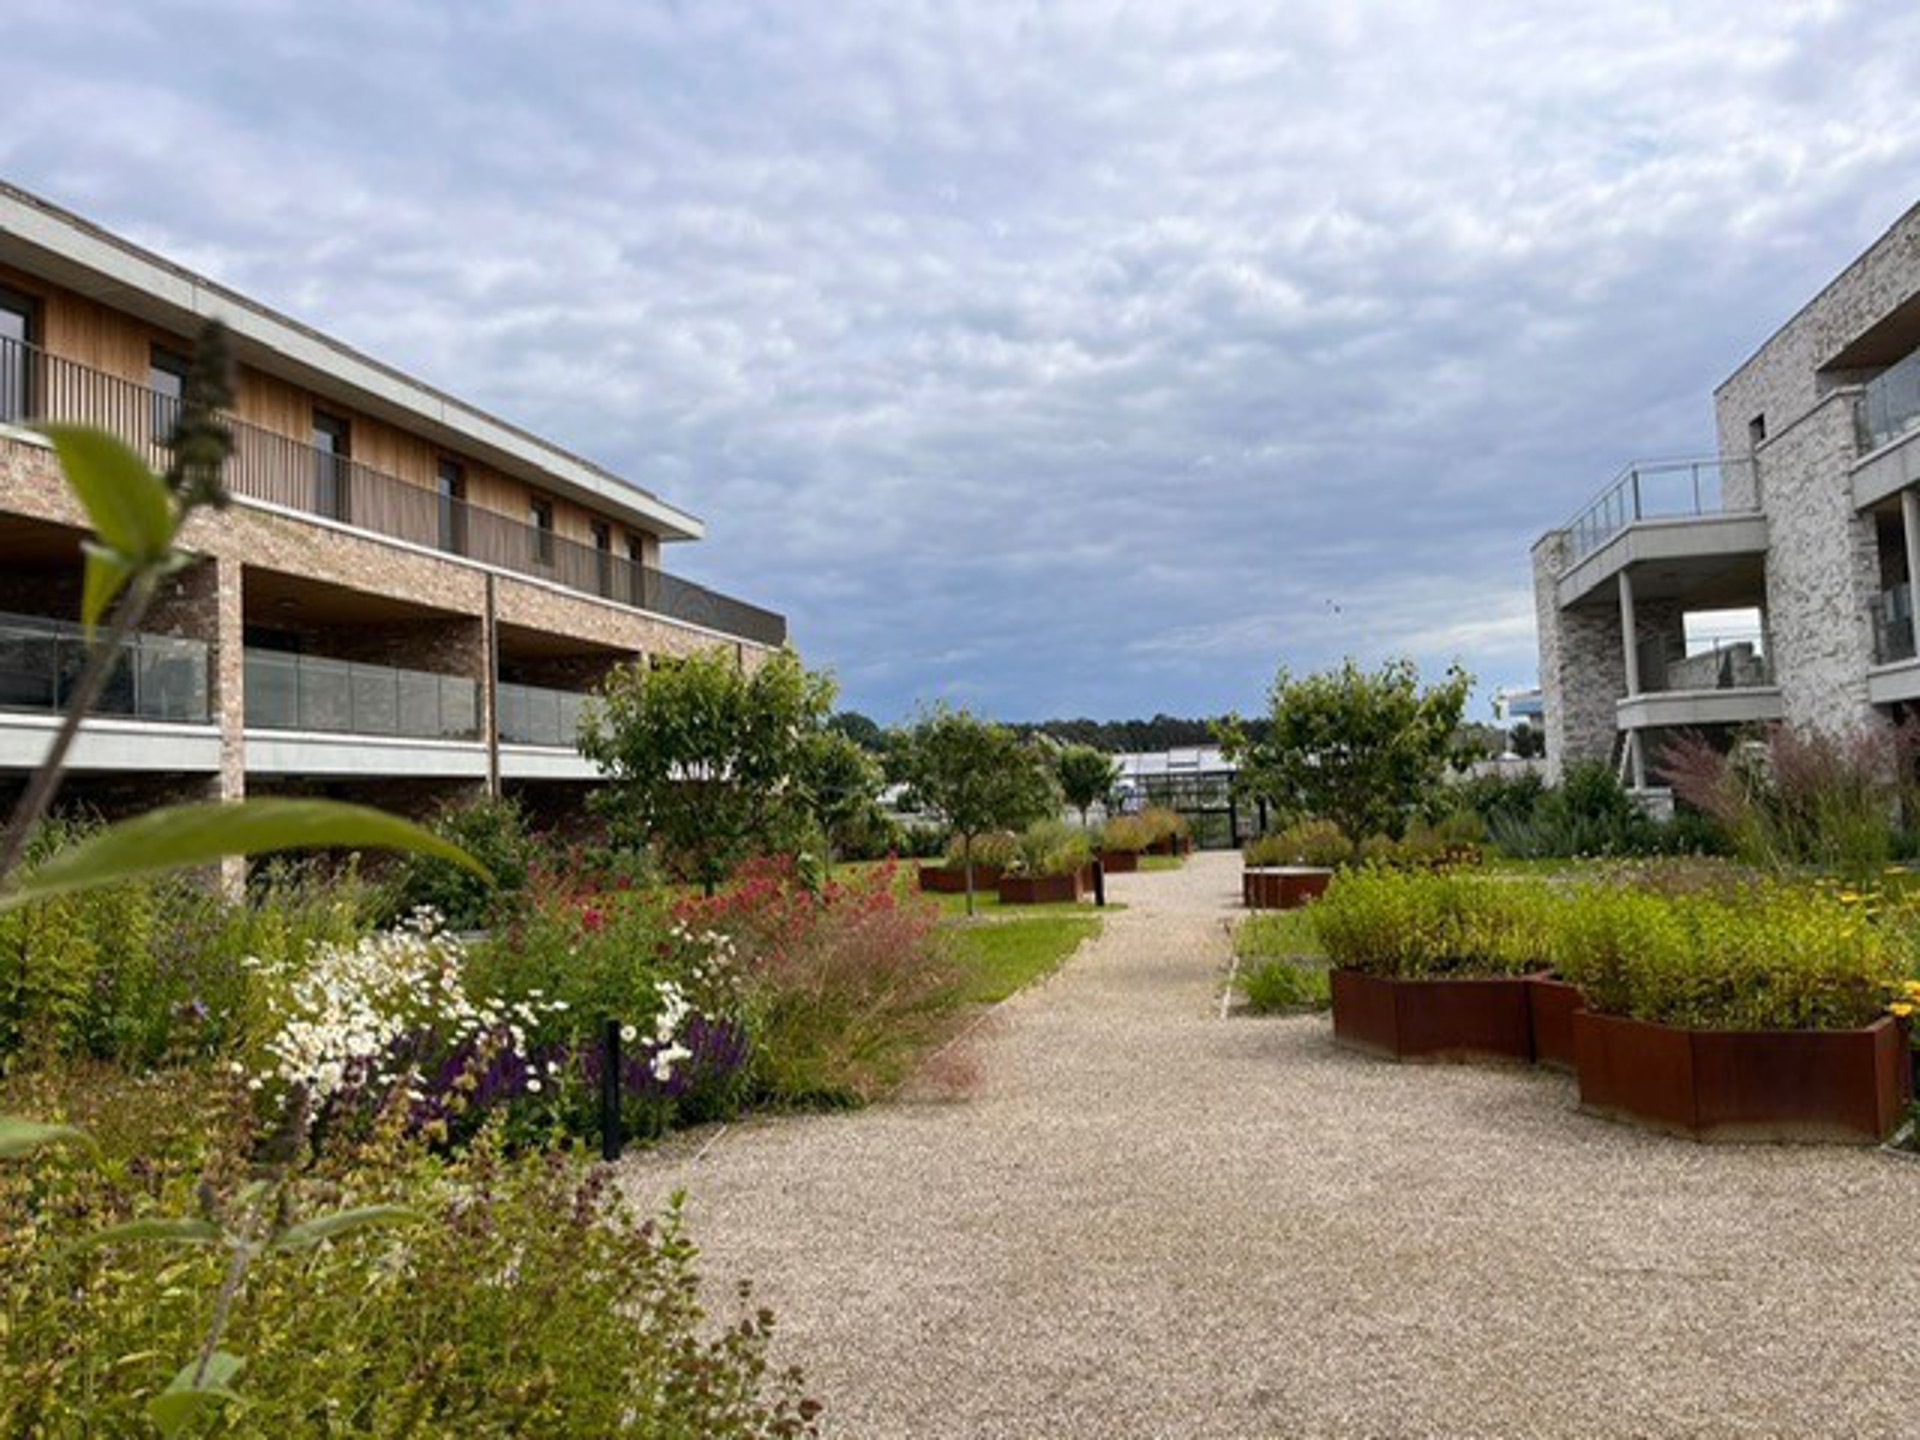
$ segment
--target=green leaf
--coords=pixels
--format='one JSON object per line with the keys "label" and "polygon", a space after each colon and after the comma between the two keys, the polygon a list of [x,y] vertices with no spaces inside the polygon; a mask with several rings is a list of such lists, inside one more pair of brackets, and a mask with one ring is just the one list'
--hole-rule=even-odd
{"label": "green leaf", "polygon": [[176,1436],[199,1415],[221,1404],[245,1405],[245,1399],[231,1389],[231,1383],[246,1362],[226,1351],[217,1351],[208,1359],[204,1376],[197,1376],[201,1365],[197,1358],[186,1365],[174,1376],[165,1389],[148,1404],[146,1413],[165,1437]]}
{"label": "green leaf", "polygon": [[370,1226],[397,1223],[417,1218],[415,1212],[398,1205],[372,1205],[333,1212],[292,1225],[275,1237],[268,1247],[270,1251],[281,1252],[309,1248],[323,1241],[339,1237]]}
{"label": "green leaf", "polygon": [[36,1122],[13,1116],[0,1116],[0,1159],[18,1158],[53,1145],[77,1145],[91,1150],[96,1148],[90,1136],[74,1126]]}
{"label": "green leaf", "polygon": [[85,541],[82,547],[85,554],[85,562],[82,607],[82,621],[90,634],[137,568],[120,553],[96,541]]}
{"label": "green leaf", "polygon": [[136,565],[155,562],[165,557],[172,544],[176,522],[166,484],[125,443],[102,431],[86,427],[50,424],[43,429],[55,446],[69,484],[82,503],[97,534],[106,546]]}
{"label": "green leaf", "polygon": [[94,888],[148,874],[212,863],[228,855],[251,855],[300,848],[365,848],[419,851],[460,864],[491,884],[492,874],[457,846],[417,825],[373,808],[326,800],[260,799],[233,803],[211,802],[167,807],[106,828],[61,851],[23,877],[12,890],[0,897],[0,911],[82,889]]}
{"label": "green leaf", "polygon": [[192,1245],[208,1245],[218,1243],[223,1237],[223,1231],[211,1221],[192,1217],[157,1217],[123,1223],[91,1234],[78,1243],[81,1248],[140,1241],[157,1241],[165,1243]]}

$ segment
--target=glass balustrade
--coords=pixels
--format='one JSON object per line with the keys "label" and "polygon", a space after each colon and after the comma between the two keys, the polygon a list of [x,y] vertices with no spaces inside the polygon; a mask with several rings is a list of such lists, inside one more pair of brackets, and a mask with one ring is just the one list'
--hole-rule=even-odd
{"label": "glass balustrade", "polygon": [[[203,724],[210,722],[209,645],[197,640],[141,633],[131,636],[92,709],[93,714],[165,722]],[[0,615],[0,709],[54,714],[66,710],[91,650],[83,627],[70,622],[20,615]]]}
{"label": "glass balustrade", "polygon": [[249,728],[282,729],[425,739],[476,740],[480,737],[478,685],[472,680],[429,672],[248,647],[244,663],[246,723]]}
{"label": "glass balustrade", "polygon": [[1865,386],[1856,409],[1856,420],[1861,450],[1870,452],[1894,441],[1920,425],[1920,350],[1884,370]]}
{"label": "glass balustrade", "polygon": [[526,685],[503,683],[497,689],[498,727],[500,741],[508,743],[576,749],[582,711],[588,697],[579,693]]}

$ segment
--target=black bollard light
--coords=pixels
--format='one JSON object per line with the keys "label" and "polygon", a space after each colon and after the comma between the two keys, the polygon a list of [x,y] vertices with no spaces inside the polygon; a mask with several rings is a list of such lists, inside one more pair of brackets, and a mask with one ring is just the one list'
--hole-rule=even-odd
{"label": "black bollard light", "polygon": [[1104,877],[1104,865],[1097,855],[1092,863],[1093,883],[1096,907],[1104,908],[1106,903]]}

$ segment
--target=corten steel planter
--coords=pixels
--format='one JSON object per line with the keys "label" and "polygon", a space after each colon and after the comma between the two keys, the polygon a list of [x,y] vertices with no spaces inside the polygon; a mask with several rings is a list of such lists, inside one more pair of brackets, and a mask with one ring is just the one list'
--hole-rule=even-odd
{"label": "corten steel planter", "polygon": [[1184,856],[1192,854],[1193,844],[1191,836],[1182,837],[1165,837],[1151,842],[1147,848],[1147,853],[1158,855],[1171,855]]}
{"label": "corten steel planter", "polygon": [[1030,904],[1075,903],[1080,900],[1088,883],[1089,870],[1081,869],[1066,874],[1030,876],[1026,875],[1004,875],[998,882],[998,896],[1002,904]]}
{"label": "corten steel planter", "polygon": [[1532,1038],[1526,976],[1399,979],[1369,975],[1349,969],[1334,969],[1331,974],[1332,1008],[1335,1038],[1341,1045],[1401,1061],[1502,1061],[1526,1063],[1532,1059]]}
{"label": "corten steel planter", "polygon": [[1139,852],[1130,850],[1101,850],[1100,855],[1100,862],[1106,874],[1131,873],[1137,871],[1139,862]]}
{"label": "corten steel planter", "polygon": [[1881,1142],[1895,1129],[1914,1093],[1906,1023],[1889,1015],[1861,1029],[1829,1031],[1725,1031],[1684,1028],[1581,1010],[1573,1018],[1582,1109],[1705,1141],[1802,1141],[1869,1144]]}
{"label": "corten steel planter", "polygon": [[1252,867],[1243,872],[1243,901],[1248,908],[1288,910],[1301,907],[1324,894],[1333,876],[1332,869],[1304,866]]}
{"label": "corten steel planter", "polygon": [[1549,974],[1528,976],[1528,996],[1535,1063],[1571,1072],[1576,1066],[1573,1015],[1584,1006],[1584,996],[1578,987]]}
{"label": "corten steel planter", "polygon": [[[917,871],[919,889],[924,893],[958,894],[966,891],[966,875],[964,867],[934,866],[921,866]],[[976,892],[994,889],[1003,871],[999,866],[976,863],[974,867],[974,887]]]}

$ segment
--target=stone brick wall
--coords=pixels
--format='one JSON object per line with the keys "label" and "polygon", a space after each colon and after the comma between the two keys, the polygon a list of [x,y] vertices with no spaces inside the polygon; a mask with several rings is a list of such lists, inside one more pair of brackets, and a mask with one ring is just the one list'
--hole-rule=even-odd
{"label": "stone brick wall", "polygon": [[1769,619],[1777,677],[1787,720],[1796,725],[1832,725],[1838,718],[1871,716],[1866,687],[1872,644],[1870,605],[1877,586],[1879,565],[1874,521],[1854,511],[1847,467],[1855,451],[1850,407],[1841,396],[1822,404],[1762,449],[1760,461],[1771,533],[1766,572]]}
{"label": "stone brick wall", "polygon": [[1907,213],[1776,332],[1714,392],[1719,444],[1724,455],[1746,454],[1750,447],[1748,425],[1753,416],[1765,414],[1769,439],[1777,437],[1806,415],[1832,388],[1860,379],[1858,375],[1822,371],[1846,346],[1920,290],[1920,206]]}
{"label": "stone brick wall", "polygon": [[1582,760],[1609,760],[1617,731],[1616,703],[1626,692],[1625,661],[1617,608],[1569,610],[1559,609],[1555,583],[1567,557],[1565,532],[1552,532],[1537,544],[1533,553],[1541,683],[1545,716],[1549,780],[1556,783],[1568,764]]}

